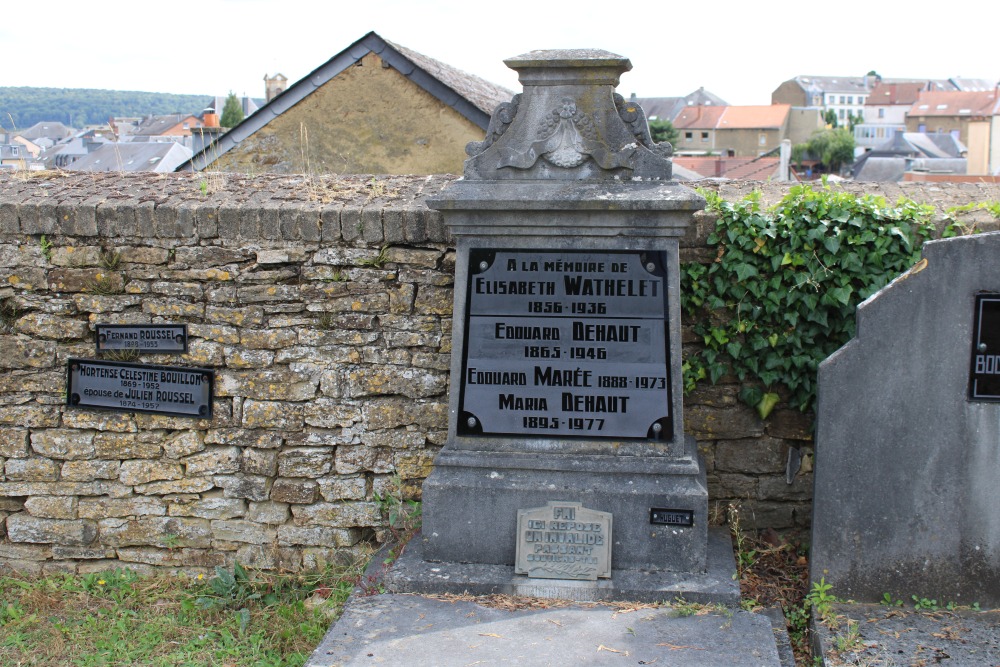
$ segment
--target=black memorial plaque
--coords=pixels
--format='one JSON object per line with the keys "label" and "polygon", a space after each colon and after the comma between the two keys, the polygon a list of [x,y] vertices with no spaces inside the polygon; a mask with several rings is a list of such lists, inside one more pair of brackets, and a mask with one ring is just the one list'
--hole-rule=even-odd
{"label": "black memorial plaque", "polygon": [[694,523],[694,510],[685,510],[658,508],[650,508],[650,524],[655,525],[673,525],[687,527],[693,527]]}
{"label": "black memorial plaque", "polygon": [[970,372],[969,395],[970,400],[983,401],[1000,401],[1000,294],[981,294],[976,297],[973,337],[972,359]]}
{"label": "black memorial plaque", "polygon": [[666,252],[487,250],[472,249],[470,259],[458,432],[463,435],[492,434],[602,438],[666,439],[673,432],[670,410],[670,360],[667,320]]}
{"label": "black memorial plaque", "polygon": [[214,382],[214,370],[128,363],[99,360],[69,359],[67,369],[67,406],[115,410],[123,412],[141,412],[211,419]]}
{"label": "black memorial plaque", "polygon": [[96,324],[97,351],[126,350],[134,350],[144,353],[186,353],[188,348],[187,324]]}

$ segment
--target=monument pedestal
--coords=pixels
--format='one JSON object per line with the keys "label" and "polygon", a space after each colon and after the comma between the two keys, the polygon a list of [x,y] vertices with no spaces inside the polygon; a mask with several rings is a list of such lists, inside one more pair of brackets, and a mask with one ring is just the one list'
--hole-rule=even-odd
{"label": "monument pedestal", "polygon": [[497,594],[585,601],[673,602],[678,599],[701,604],[720,604],[736,608],[741,601],[730,532],[727,527],[714,527],[707,530],[706,569],[700,572],[679,572],[630,568],[613,568],[611,578],[592,581],[536,578],[515,574],[513,565],[432,561],[425,557],[426,540],[422,531],[413,537],[401,554],[388,568],[383,568],[381,556],[374,557],[371,571],[366,573],[366,580],[380,582],[390,593],[428,593],[483,596]]}
{"label": "monument pedestal", "polygon": [[716,538],[718,557],[710,558],[705,472],[693,438],[684,435],[679,284],[679,240],[704,201],[698,194],[671,182],[670,145],[652,143],[642,109],[613,92],[621,73],[631,68],[627,59],[601,51],[545,51],[505,61],[518,72],[525,91],[496,109],[484,142],[469,145],[464,177],[427,203],[441,212],[456,239],[456,276],[448,440],[423,488],[423,530],[386,581],[390,590],[436,590],[552,594],[580,599],[668,599],[715,590],[715,601],[737,601],[732,552],[726,538]]}
{"label": "monument pedestal", "polygon": [[[517,540],[517,510],[540,506],[552,501],[581,501],[587,508],[613,514],[612,568],[699,573],[706,571],[707,517],[707,489],[703,465],[696,458],[628,457],[542,453],[498,453],[443,449],[423,487],[424,555],[428,560],[492,564],[513,564]],[[674,511],[671,515],[657,513],[653,510]],[[679,510],[691,508],[691,515]]]}

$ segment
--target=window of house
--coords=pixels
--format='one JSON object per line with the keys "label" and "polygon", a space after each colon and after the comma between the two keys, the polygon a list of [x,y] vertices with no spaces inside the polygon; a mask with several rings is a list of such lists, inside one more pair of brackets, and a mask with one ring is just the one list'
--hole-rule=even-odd
{"label": "window of house", "polygon": [[918,125],[918,132],[921,133],[926,133],[926,124],[922,123],[921,123],[919,124]]}
{"label": "window of house", "polygon": [[18,157],[19,155],[19,147],[15,146],[10,147],[11,151],[11,155],[14,157]]}
{"label": "window of house", "polygon": [[703,142],[707,142],[709,138],[709,133],[707,132],[702,132],[701,135],[701,141]]}
{"label": "window of house", "polygon": [[847,104],[853,104],[853,96],[848,96],[847,99]]}
{"label": "window of house", "polygon": [[764,133],[759,133],[758,138],[759,145],[766,145],[767,141],[767,135]]}
{"label": "window of house", "polygon": [[840,119],[844,119],[845,117],[845,110],[843,109],[839,109],[839,117]]}
{"label": "window of house", "polygon": [[840,96],[840,104],[845,104],[845,96]]}
{"label": "window of house", "polygon": [[885,116],[885,109],[883,108],[879,108],[878,111],[878,118],[884,118]]}
{"label": "window of house", "polygon": [[835,97],[834,95],[830,95],[828,100],[828,104],[834,104],[835,102]]}
{"label": "window of house", "polygon": [[693,140],[693,132],[685,132],[685,141],[689,141]]}

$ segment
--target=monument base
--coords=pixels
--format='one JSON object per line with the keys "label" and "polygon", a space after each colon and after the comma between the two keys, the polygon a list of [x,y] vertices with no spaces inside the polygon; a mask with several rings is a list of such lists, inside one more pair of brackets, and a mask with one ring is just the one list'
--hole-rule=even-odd
{"label": "monument base", "polygon": [[[708,498],[704,467],[697,455],[682,457],[586,455],[538,452],[488,452],[446,448],[437,457],[434,469],[423,485],[423,556],[432,561],[514,566],[518,540],[517,511],[542,506],[549,502],[579,502],[588,509],[612,513],[611,562],[612,569],[658,571],[698,574],[707,571],[706,551]],[[688,442],[687,452],[696,452],[693,442]]]}
{"label": "monument base", "polygon": [[657,571],[634,569],[612,569],[612,578],[595,581],[582,581],[532,578],[514,573],[512,565],[473,564],[448,562],[433,562],[425,560],[426,539],[419,533],[407,544],[401,556],[385,570],[380,557],[372,559],[373,569],[365,579],[382,583],[388,593],[434,593],[484,595],[499,594],[584,601],[628,601],[647,602],[670,601],[681,598],[689,602],[737,606],[741,600],[730,534],[727,528],[718,527],[708,530],[706,571],[697,573]]}

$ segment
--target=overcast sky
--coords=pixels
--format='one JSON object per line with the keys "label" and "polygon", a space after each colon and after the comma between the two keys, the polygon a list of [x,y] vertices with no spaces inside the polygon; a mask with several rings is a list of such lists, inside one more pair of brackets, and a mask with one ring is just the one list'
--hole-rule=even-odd
{"label": "overcast sky", "polygon": [[797,74],[859,76],[873,69],[887,77],[942,78],[960,76],[998,81],[1000,62],[996,52],[1000,3],[960,4],[933,17],[916,2],[831,2],[725,0],[693,2],[550,1],[402,0],[211,0],[178,3],[51,0],[35,3],[21,1],[0,11],[0,44],[5,57],[0,72],[0,86],[91,88],[215,95],[232,92],[263,98],[263,75],[282,72],[292,84],[373,29],[384,38],[519,92],[516,74],[501,61],[534,49],[599,48],[630,58],[634,69],[623,76],[617,92],[645,97],[684,95],[702,86],[734,105],[769,104],[772,90]]}

